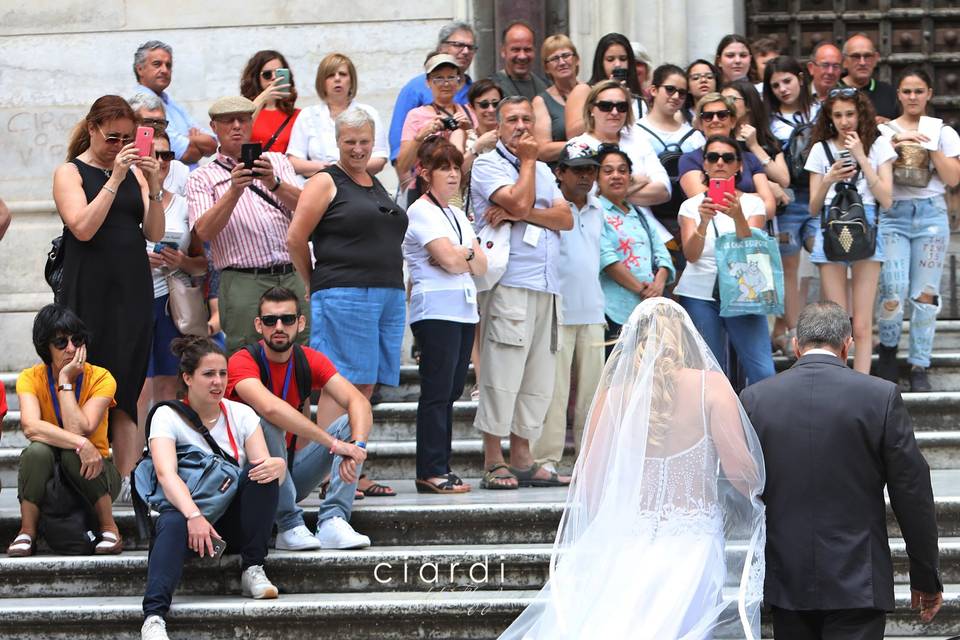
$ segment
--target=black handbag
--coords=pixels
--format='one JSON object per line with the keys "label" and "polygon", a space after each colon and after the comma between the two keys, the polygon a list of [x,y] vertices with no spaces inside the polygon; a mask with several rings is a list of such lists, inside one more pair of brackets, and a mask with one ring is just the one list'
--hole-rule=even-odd
{"label": "black handbag", "polygon": [[64,253],[63,234],[51,240],[51,248],[47,255],[44,271],[45,280],[52,290],[54,294],[55,302],[60,303],[63,274]]}
{"label": "black handbag", "polygon": [[53,474],[46,484],[44,497],[39,507],[39,516],[38,534],[45,539],[49,547],[56,553],[64,555],[90,555],[94,553],[97,537],[94,532],[98,525],[98,520],[92,506],[73,484],[69,477],[62,471],[60,451],[56,450]]}
{"label": "black handbag", "polygon": [[[862,199],[857,189],[856,184],[859,173],[859,169],[850,182],[840,182],[835,185],[835,194],[833,200],[821,211],[821,225],[824,253],[828,260],[838,262],[849,262],[871,258],[875,254],[877,229],[868,221]],[[831,167],[835,161],[828,145],[824,142],[824,149]]]}

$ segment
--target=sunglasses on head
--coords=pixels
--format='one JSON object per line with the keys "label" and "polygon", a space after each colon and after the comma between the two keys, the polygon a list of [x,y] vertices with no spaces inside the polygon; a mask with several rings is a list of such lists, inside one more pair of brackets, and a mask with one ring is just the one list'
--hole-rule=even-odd
{"label": "sunglasses on head", "polygon": [[729,152],[720,153],[716,152],[708,152],[704,154],[704,159],[706,162],[715,163],[722,159],[726,163],[730,164],[736,161],[737,157],[735,153]]}
{"label": "sunglasses on head", "polygon": [[78,348],[85,344],[85,336],[78,334],[70,336],[60,335],[53,339],[50,344],[55,348],[59,350],[66,349],[68,341],[72,343],[74,347]]}
{"label": "sunglasses on head", "polygon": [[843,98],[852,98],[858,93],[858,89],[854,87],[846,87],[844,88],[836,88],[829,91],[828,96],[830,98],[842,97]]}
{"label": "sunglasses on head", "polygon": [[121,144],[126,145],[133,141],[133,136],[121,136],[114,134],[108,135],[103,132],[102,128],[98,124],[97,128],[101,135],[103,136],[105,143],[110,145]]}
{"label": "sunglasses on head", "polygon": [[496,108],[499,104],[501,100],[483,100],[475,102],[475,105],[480,109]]}
{"label": "sunglasses on head", "polygon": [[728,110],[721,110],[717,111],[701,111],[700,116],[701,120],[707,121],[711,121],[715,119],[722,120],[726,120],[731,116],[731,112]]}
{"label": "sunglasses on head", "polygon": [[611,101],[598,101],[593,104],[597,108],[602,112],[609,113],[615,109],[621,114],[625,113],[629,107],[629,103],[625,101],[619,101],[615,102]]}
{"label": "sunglasses on head", "polygon": [[661,85],[660,89],[661,88],[666,91],[668,96],[672,96],[677,93],[682,99],[688,95],[688,90],[680,88],[670,85]]}
{"label": "sunglasses on head", "polygon": [[168,150],[159,150],[155,152],[156,159],[167,162],[172,161],[175,157],[175,152]]}
{"label": "sunglasses on head", "polygon": [[295,324],[298,318],[297,314],[284,314],[280,315],[271,314],[260,316],[261,323],[265,326],[274,328],[279,320],[285,326],[291,326]]}

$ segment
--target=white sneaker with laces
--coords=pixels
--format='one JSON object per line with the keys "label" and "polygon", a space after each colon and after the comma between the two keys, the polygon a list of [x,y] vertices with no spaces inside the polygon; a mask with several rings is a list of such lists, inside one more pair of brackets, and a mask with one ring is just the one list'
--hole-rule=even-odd
{"label": "white sneaker with laces", "polygon": [[141,629],[141,640],[169,640],[166,630],[164,619],[157,615],[151,615],[146,618]]}
{"label": "white sneaker with laces", "polygon": [[270,581],[266,576],[262,565],[254,565],[249,567],[243,572],[241,582],[243,595],[249,597],[256,599],[273,599],[278,597],[278,589]]}
{"label": "white sneaker with laces", "polygon": [[295,551],[304,550],[313,550],[321,548],[321,543],[310,531],[306,526],[301,525],[291,529],[277,534],[275,545],[276,550],[291,550]]}
{"label": "white sneaker with laces", "polygon": [[357,533],[342,517],[336,516],[323,521],[318,528],[316,537],[323,549],[337,549],[341,550],[366,548],[371,545],[370,537]]}
{"label": "white sneaker with laces", "polygon": [[132,506],[132,496],[130,482],[130,477],[123,477],[117,499],[114,501],[114,505],[127,506]]}

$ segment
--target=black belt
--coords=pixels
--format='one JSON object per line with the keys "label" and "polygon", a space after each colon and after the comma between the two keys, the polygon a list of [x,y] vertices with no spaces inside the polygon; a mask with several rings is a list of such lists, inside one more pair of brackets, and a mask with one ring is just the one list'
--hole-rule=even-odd
{"label": "black belt", "polygon": [[293,273],[295,269],[292,263],[285,263],[262,267],[241,268],[239,267],[226,267],[221,271],[231,271],[241,273],[257,275],[287,275]]}

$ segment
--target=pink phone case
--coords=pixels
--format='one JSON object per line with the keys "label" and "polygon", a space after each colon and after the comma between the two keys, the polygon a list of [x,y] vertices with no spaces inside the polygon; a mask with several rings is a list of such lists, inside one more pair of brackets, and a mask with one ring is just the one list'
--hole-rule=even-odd
{"label": "pink phone case", "polygon": [[135,137],[135,145],[139,155],[143,157],[151,155],[154,136],[154,129],[151,127],[138,126]]}
{"label": "pink phone case", "polygon": [[735,193],[735,186],[734,181],[735,179],[732,175],[729,179],[711,179],[709,183],[708,192],[708,196],[714,204],[721,204],[725,202],[724,193]]}

